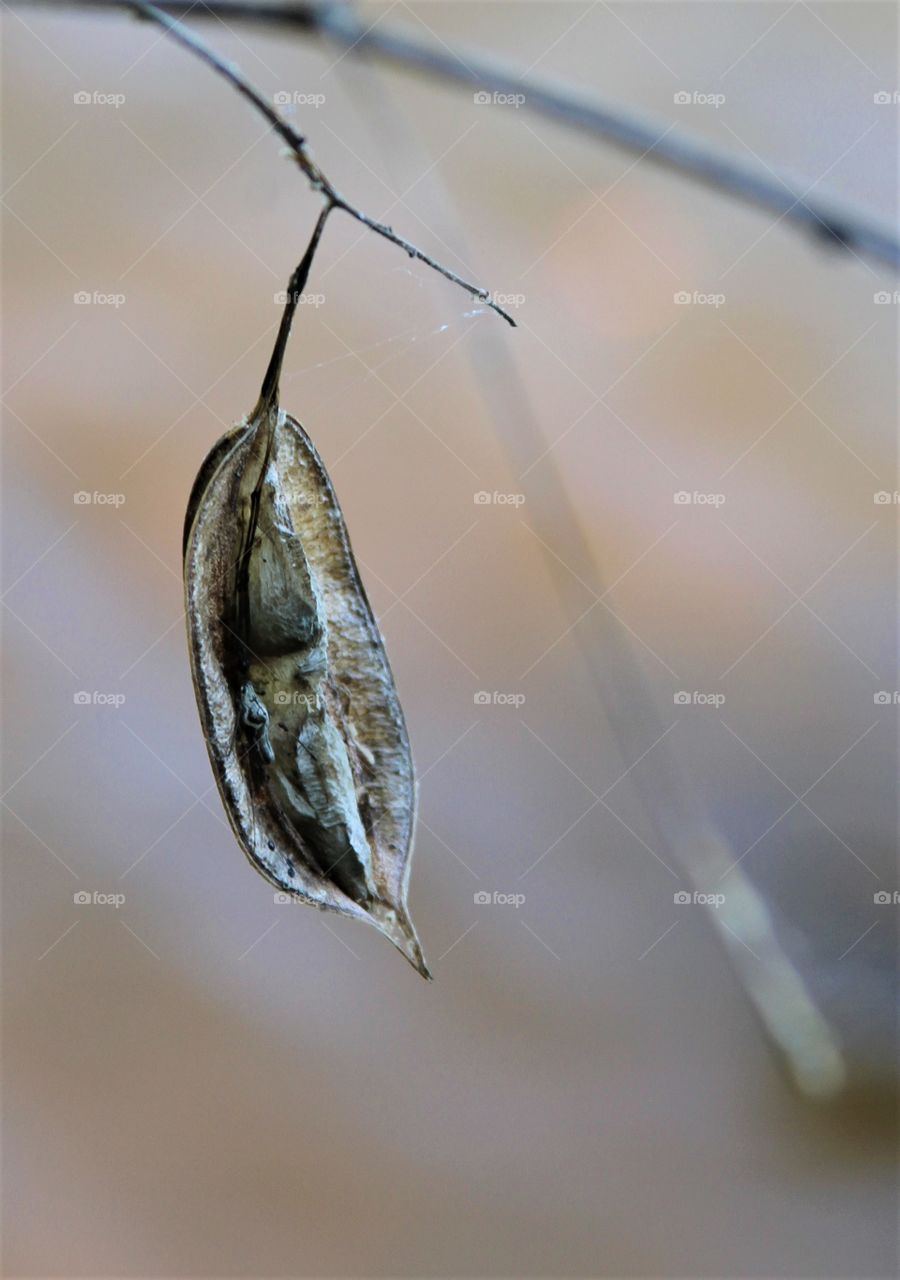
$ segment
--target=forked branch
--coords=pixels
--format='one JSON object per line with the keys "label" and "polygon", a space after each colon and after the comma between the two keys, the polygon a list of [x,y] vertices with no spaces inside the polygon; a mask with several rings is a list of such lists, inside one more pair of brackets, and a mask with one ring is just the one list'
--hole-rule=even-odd
{"label": "forked branch", "polygon": [[177,42],[203,61],[225,79],[264,116],[273,130],[286,144],[313,188],[323,195],[328,207],[342,210],[366,227],[402,249],[409,257],[420,261],[463,289],[474,298],[493,310],[515,328],[516,322],[501,306],[494,302],[489,291],[466,280],[396,233],[393,228],[374,219],[345,199],[329,180],[311,156],[306,139],[294,129],[239,70],[235,65],[224,60],[204,41],[180,22],[144,0],[118,0],[122,7],[130,8],[141,17],[157,23]]}

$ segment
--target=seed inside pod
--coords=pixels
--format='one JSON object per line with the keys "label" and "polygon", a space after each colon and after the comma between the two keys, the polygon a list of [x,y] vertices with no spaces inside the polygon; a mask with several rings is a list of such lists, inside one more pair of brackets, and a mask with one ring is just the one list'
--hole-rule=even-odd
{"label": "seed inside pod", "polygon": [[278,406],[278,379],[292,318],[329,210],[326,205],[305,256],[292,278],[276,345],[256,409],[213,446],[195,482],[185,523],[185,579],[189,640],[195,689],[210,757],[229,820],[241,846],[256,868],[284,893],[317,906],[372,923],[398,947],[423,976],[430,977],[406,904],[416,800],[415,780],[406,727],[380,633],[365,594],[333,487],[316,449],[302,427]]}

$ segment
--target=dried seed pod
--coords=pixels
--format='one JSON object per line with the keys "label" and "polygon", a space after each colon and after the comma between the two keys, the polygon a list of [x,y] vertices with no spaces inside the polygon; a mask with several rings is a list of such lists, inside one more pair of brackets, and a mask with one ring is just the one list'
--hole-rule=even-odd
{"label": "dried seed pod", "polygon": [[384,646],[360,579],[332,483],[308,435],[277,403],[278,378],[293,313],[329,210],[326,206],[306,255],[293,277],[278,339],[257,408],[214,446],[195,481],[185,523],[186,604],[194,686],[211,761],[228,817],[241,846],[258,871],[283,892],[328,910],[371,922],[396,945],[424,977],[430,976],[405,904],[415,813],[415,781],[407,733]]}

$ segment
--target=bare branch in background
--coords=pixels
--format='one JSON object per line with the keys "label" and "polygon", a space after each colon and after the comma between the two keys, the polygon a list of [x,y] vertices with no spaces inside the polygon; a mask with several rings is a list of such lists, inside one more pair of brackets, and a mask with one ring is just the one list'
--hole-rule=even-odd
{"label": "bare branch in background", "polygon": [[141,17],[157,23],[175,40],[223,77],[264,116],[274,131],[286,144],[313,188],[323,194],[327,206],[342,210],[371,230],[402,249],[409,257],[420,261],[463,289],[502,317],[514,328],[516,323],[510,315],[492,299],[488,291],[464,279],[397,234],[390,226],[380,223],[351,204],[341,195],[311,157],[306,139],[297,132],[235,66],[222,58],[202,40],[181,23],[153,5],[137,0],[116,0],[115,7],[132,9]]}
{"label": "bare branch in background", "polygon": [[[492,93],[522,95],[522,107],[589,134],[777,216],[779,220],[810,233],[825,245],[863,255],[896,269],[900,266],[900,239],[892,227],[879,224],[860,211],[823,198],[807,199],[803,185],[772,168],[743,160],[702,140],[621,106],[603,102],[552,84],[532,81],[476,52],[439,47],[401,32],[364,24],[345,3],[298,0],[196,0],[161,0],[157,8],[173,15],[251,22],[325,37],[350,54],[368,53],[388,63]],[[336,199],[338,206],[486,302],[486,296],[348,205]],[[119,8],[123,0],[27,0],[27,6]]]}
{"label": "bare branch in background", "polygon": [[[828,1010],[780,938],[773,909],[740,864],[740,857],[706,807],[689,764],[673,746],[646,682],[629,636],[615,611],[606,610],[600,644],[592,643],[580,627],[572,632],[592,690],[618,748],[623,768],[645,756],[651,743],[656,766],[650,774],[637,769],[630,776],[655,833],[655,844],[704,898],[716,897],[705,890],[728,874],[729,891],[705,911],[766,1033],[780,1054],[797,1089],[817,1101],[835,1099],[849,1083],[851,1068]],[[510,347],[493,328],[486,329],[480,343],[467,344],[466,353],[498,441],[514,475],[520,475],[543,450],[543,434]],[[552,547],[567,547],[566,561],[590,565],[590,580],[597,597],[605,600],[604,573],[595,545],[586,533],[552,452],[543,457],[544,483],[530,498],[530,525],[563,611],[567,604],[561,577],[570,573]],[[393,155],[400,134],[408,147],[413,144],[408,118],[394,108],[387,94],[378,99],[378,131],[394,127],[387,140]],[[439,207],[450,228],[447,238],[465,243],[464,231],[453,211],[452,195],[443,189],[439,172],[432,170],[426,179],[440,191]],[[379,68],[367,63],[369,79],[376,82]]]}

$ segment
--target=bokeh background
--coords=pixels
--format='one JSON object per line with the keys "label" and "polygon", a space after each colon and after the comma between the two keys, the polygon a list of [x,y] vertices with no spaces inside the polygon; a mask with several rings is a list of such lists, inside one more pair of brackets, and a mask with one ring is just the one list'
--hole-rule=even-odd
{"label": "bokeh background", "polygon": [[[180,526],[194,473],[217,436],[254,402],[279,316],[274,299],[303,250],[318,202],[247,104],[184,53],[129,16],[4,10],[5,896],[5,1271],[22,1276],[882,1276],[896,1273],[895,955],[896,873],[896,278],[855,256],[835,256],[773,219],[520,109],[369,63],[310,39],[207,20],[198,28],[267,92],[302,95],[291,117],[339,188],[456,269],[514,300],[517,330],[346,218],[332,218],[290,349],[282,393],[331,468],[401,690],[422,782],[410,903],[437,981],[426,985],[374,931],[280,904],[243,859],[221,816],[193,703],[181,613]],[[401,3],[361,8],[365,17],[634,107],[891,220],[896,216],[897,13],[889,4]],[[816,1106],[791,1089],[701,907],[674,901],[690,883],[659,846],[655,752],[669,749],[777,918],[784,942],[840,1030],[854,1084],[843,1102]],[[613,731],[602,704],[618,682],[616,638],[624,627],[667,742],[641,736],[642,707]],[[524,896],[519,905],[477,902],[478,893]]]}

